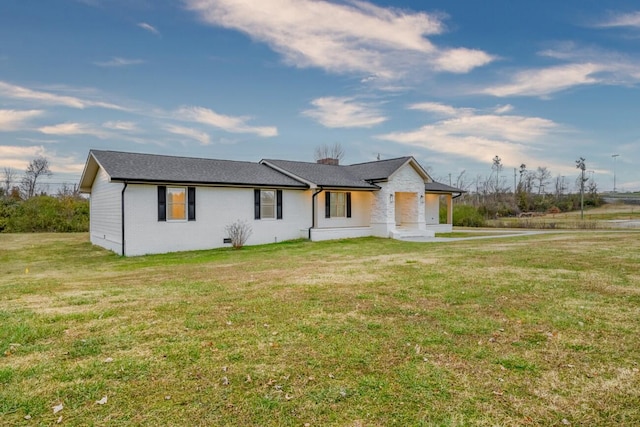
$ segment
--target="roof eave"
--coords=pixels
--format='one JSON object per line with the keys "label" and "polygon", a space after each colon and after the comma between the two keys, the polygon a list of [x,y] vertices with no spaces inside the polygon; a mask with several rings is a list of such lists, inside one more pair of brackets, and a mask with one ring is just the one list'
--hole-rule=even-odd
{"label": "roof eave", "polygon": [[126,182],[130,184],[151,184],[188,185],[208,186],[217,187],[232,187],[253,188],[257,187],[270,188],[287,188],[304,190],[309,188],[309,186],[302,184],[298,185],[294,184],[257,183],[251,183],[208,181],[171,180],[163,179],[144,179],[120,177],[112,177],[111,182]]}
{"label": "roof eave", "polygon": [[90,151],[85,164],[79,183],[79,189],[81,193],[91,193],[92,186],[99,169],[101,166],[95,157],[92,151]]}

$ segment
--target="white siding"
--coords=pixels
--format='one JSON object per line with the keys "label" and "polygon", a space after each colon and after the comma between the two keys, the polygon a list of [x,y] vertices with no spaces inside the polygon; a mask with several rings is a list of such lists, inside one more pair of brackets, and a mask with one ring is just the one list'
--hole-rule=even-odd
{"label": "white siding", "polygon": [[440,196],[436,194],[425,194],[425,217],[427,225],[434,225],[439,224],[439,208]]}
{"label": "white siding", "polygon": [[371,192],[367,192],[351,191],[351,218],[341,217],[334,217],[326,218],[325,214],[326,192],[321,192],[317,198],[317,206],[318,207],[316,228],[323,228],[359,227],[367,227],[370,225],[371,211],[371,205],[373,196]]}
{"label": "white siding", "polygon": [[270,219],[254,220],[254,193],[252,188],[234,188],[196,187],[196,220],[175,222],[171,221],[157,221],[157,185],[130,184],[125,193],[126,216],[125,221],[125,247],[126,255],[136,255],[216,248],[231,245],[222,243],[226,235],[225,226],[241,219],[251,226],[252,233],[246,244],[251,245],[279,242],[308,236],[308,228],[311,224],[311,191],[293,190],[283,190],[283,220]]}
{"label": "white siding", "polygon": [[122,238],[121,217],[121,192],[124,184],[109,182],[109,177],[103,169],[99,168],[91,189],[90,202],[90,239],[93,244],[112,250],[118,254],[122,254],[122,247],[121,242]]}

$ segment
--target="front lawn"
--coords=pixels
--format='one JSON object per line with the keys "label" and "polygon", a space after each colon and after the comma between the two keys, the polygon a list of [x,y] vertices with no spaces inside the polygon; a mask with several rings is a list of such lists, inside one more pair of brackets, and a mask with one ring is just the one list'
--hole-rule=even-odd
{"label": "front lawn", "polygon": [[591,231],[438,243],[415,243],[373,238],[315,243],[301,241],[253,247],[126,258],[89,245],[87,234],[0,234],[0,425],[128,425],[285,426],[640,425],[640,233]]}

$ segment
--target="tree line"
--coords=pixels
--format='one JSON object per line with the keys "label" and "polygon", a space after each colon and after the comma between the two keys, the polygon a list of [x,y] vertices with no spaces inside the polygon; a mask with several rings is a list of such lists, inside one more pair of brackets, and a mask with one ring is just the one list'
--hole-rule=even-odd
{"label": "tree line", "polygon": [[42,185],[42,178],[52,175],[48,160],[43,157],[36,157],[29,163],[22,178],[18,181],[16,170],[7,167],[3,168],[0,190],[0,232],[78,232],[89,231],[89,201],[80,194],[77,185],[70,186],[65,184],[53,195],[47,194]]}
{"label": "tree line", "polygon": [[[526,213],[556,213],[579,210],[585,207],[598,207],[604,202],[598,193],[598,187],[592,175],[588,173],[585,159],[581,157],[575,162],[580,174],[574,179],[560,175],[553,176],[552,172],[546,167],[540,166],[530,169],[524,163],[513,169],[513,180],[502,174],[504,169],[501,158],[497,155],[492,159],[491,172],[489,176],[478,175],[473,181],[469,181],[463,170],[451,184],[468,192],[456,199],[454,210],[454,220],[464,221],[466,217],[472,215],[475,221],[479,218],[491,218],[517,216]],[[470,206],[475,208],[475,215],[473,210],[459,208],[455,206]],[[456,215],[456,210],[465,214]]]}

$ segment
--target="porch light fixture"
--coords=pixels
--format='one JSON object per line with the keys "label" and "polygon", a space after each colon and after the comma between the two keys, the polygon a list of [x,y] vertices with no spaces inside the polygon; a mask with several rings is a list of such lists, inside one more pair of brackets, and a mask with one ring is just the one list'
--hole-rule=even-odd
{"label": "porch light fixture", "polygon": [[389,196],[390,203],[391,201],[392,203],[394,199],[394,195],[392,192]]}
{"label": "porch light fixture", "polygon": [[421,194],[420,197],[420,202],[423,203],[424,201],[424,194]]}

